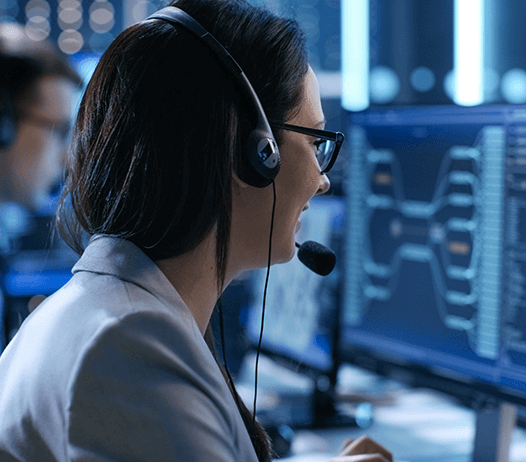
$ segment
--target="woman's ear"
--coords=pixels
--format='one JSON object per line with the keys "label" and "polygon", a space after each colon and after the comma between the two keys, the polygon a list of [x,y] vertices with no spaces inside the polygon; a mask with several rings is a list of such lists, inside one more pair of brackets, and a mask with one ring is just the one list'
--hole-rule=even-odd
{"label": "woman's ear", "polygon": [[238,188],[247,188],[249,185],[246,183],[233,171],[232,173],[232,177]]}

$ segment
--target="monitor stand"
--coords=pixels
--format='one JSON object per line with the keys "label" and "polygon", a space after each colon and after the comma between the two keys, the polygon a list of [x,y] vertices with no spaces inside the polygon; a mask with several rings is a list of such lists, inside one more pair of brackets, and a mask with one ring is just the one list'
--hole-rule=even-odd
{"label": "monitor stand", "polygon": [[366,403],[358,406],[359,412],[353,413],[347,410],[347,412],[341,412],[336,407],[335,389],[328,377],[324,375],[321,375],[314,380],[314,385],[312,399],[312,413],[313,419],[309,426],[311,428],[327,428],[350,427],[357,427],[366,428],[372,423],[372,417],[371,406]]}
{"label": "monitor stand", "polygon": [[333,384],[325,374],[315,377],[313,390],[309,396],[304,395],[300,400],[303,404],[293,404],[297,409],[290,412],[285,411],[288,406],[288,402],[282,402],[279,406],[282,412],[290,415],[292,419],[273,419],[278,415],[273,411],[265,417],[264,427],[273,442],[273,448],[279,458],[289,456],[295,430],[348,427],[359,427],[366,428],[372,421],[372,407],[369,403],[360,404],[357,408],[358,412],[354,415],[349,411],[341,412],[336,408],[335,391]]}
{"label": "monitor stand", "polygon": [[481,404],[476,411],[476,427],[473,454],[472,462],[507,462],[509,459],[509,450],[513,431],[516,423],[517,407],[513,404],[495,401]]}
{"label": "monitor stand", "polygon": [[276,387],[268,398],[265,387],[258,392],[263,401],[258,408],[257,416],[264,426],[285,425],[295,430],[300,429],[355,427],[367,428],[372,422],[372,405],[366,402],[358,403],[354,406],[346,402],[341,411],[336,395],[334,385],[325,374],[313,376],[307,380],[313,381],[313,385],[308,388],[308,382],[298,390],[291,388],[281,391],[280,386]]}

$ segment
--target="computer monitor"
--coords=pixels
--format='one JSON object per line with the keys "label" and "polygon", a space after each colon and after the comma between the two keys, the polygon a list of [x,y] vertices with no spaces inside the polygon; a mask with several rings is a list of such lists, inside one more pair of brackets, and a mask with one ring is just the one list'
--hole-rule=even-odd
{"label": "computer monitor", "polygon": [[[285,264],[276,265],[271,268],[266,300],[264,327],[261,351],[287,367],[313,378],[314,386],[313,407],[303,412],[290,413],[286,423],[294,427],[328,425],[333,418],[336,425],[332,398],[336,377],[335,338],[339,313],[343,261],[341,251],[345,220],[344,198],[339,196],[313,198],[309,209],[302,214],[302,225],[296,237],[299,244],[311,239],[330,248],[337,254],[336,268],[327,276],[319,276],[307,268],[296,258]],[[254,272],[250,279],[250,301],[247,311],[246,334],[254,350],[258,346],[260,333],[263,297],[266,269]]]}
{"label": "computer monitor", "polygon": [[498,400],[525,405],[526,372],[526,108],[523,104],[473,107],[439,106],[376,108],[350,115],[351,160],[348,168],[346,262],[340,342],[340,351],[344,359],[353,362],[369,362],[379,369],[406,369],[420,383],[439,388],[467,400]]}
{"label": "computer monitor", "polygon": [[[53,231],[54,223],[53,217],[47,216],[35,216],[24,211],[13,204],[1,208],[0,217],[4,218],[8,215],[12,225],[11,229],[3,228],[1,238],[6,245],[0,255],[0,308],[5,310],[0,329],[0,346],[4,342],[9,342],[17,332],[22,322],[29,314],[31,307],[30,299],[35,295],[48,296],[57,290],[71,278],[71,269],[78,256],[64,244]],[[16,221],[19,221],[18,230],[14,230]]]}

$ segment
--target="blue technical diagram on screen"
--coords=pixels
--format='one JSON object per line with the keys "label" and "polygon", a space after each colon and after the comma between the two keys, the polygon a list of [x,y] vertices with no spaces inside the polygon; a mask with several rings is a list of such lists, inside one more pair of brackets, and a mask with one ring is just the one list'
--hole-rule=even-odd
{"label": "blue technical diagram on screen", "polygon": [[[345,222],[343,197],[328,197],[312,198],[310,207],[301,217],[302,226],[296,236],[297,242],[302,243],[308,240],[316,241],[330,248],[336,253],[337,259],[336,267],[330,275],[322,277],[307,269],[296,257],[287,263],[271,267],[265,310],[264,332],[262,346],[265,351],[291,359],[293,364],[302,364],[320,371],[329,371],[333,365],[333,340],[338,316],[340,275],[343,258],[340,249]],[[247,330],[248,337],[255,346],[258,342],[261,322],[262,302],[266,270],[259,270],[254,273],[251,282],[252,299],[248,315]]]}
{"label": "blue technical diagram on screen", "polygon": [[351,115],[350,139],[352,154],[349,169],[347,192],[347,259],[342,338],[346,349],[363,348],[380,354],[462,375],[516,393],[525,391],[526,319],[526,110],[523,104],[468,108],[451,106],[377,109]]}

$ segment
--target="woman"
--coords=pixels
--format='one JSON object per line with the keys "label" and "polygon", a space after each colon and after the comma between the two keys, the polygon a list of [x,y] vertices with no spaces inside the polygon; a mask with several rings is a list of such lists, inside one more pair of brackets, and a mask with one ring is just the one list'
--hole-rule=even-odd
{"label": "woman", "polygon": [[[301,212],[307,208],[311,197],[326,191],[330,185],[315,157],[319,138],[287,130],[274,130],[283,163],[272,185],[256,187],[247,160],[247,139],[255,124],[255,106],[211,49],[189,31],[162,20],[147,20],[124,31],[105,52],[82,101],[75,129],[72,160],[60,221],[73,248],[83,251],[83,234],[90,239],[69,283],[34,311],[0,361],[0,377],[5,377],[0,397],[0,428],[0,460],[92,460],[263,461],[271,458],[267,437],[242,404],[230,382],[220,370],[206,342],[210,316],[223,289],[241,271],[291,259],[294,254],[294,238]],[[295,22],[280,19],[240,1],[182,0],[171,3],[194,17],[226,47],[245,72],[257,92],[272,127],[288,124],[319,129],[324,120],[315,75],[307,64],[303,37]],[[343,454],[370,453],[356,460],[387,460],[391,455],[368,439],[349,445]],[[270,250],[271,215],[274,211],[273,230]],[[75,220],[65,219],[71,207]]]}

